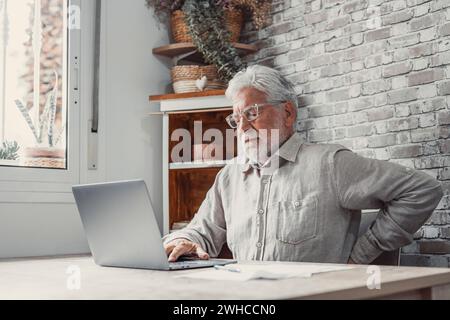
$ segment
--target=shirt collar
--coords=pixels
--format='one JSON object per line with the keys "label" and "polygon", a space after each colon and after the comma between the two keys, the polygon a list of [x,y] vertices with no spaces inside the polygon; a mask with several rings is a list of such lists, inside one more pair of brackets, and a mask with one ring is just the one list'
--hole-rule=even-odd
{"label": "shirt collar", "polygon": [[[287,161],[291,162],[295,162],[299,151],[302,144],[302,139],[298,133],[294,133],[288,140],[283,143],[276,153],[271,157],[279,157]],[[250,163],[249,159],[246,157],[245,162],[242,166],[242,172],[247,172],[251,168],[258,168],[258,166],[254,164]]]}

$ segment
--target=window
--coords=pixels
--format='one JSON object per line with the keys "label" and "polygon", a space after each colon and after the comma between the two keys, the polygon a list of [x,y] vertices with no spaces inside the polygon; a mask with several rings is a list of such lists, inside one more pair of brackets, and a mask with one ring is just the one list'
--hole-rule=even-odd
{"label": "window", "polygon": [[68,70],[67,66],[68,48],[68,31],[67,24],[68,0],[0,0],[0,166],[42,168],[47,168],[67,170],[68,166],[67,156],[68,148],[67,138],[68,126],[68,99],[67,88]]}
{"label": "window", "polygon": [[[91,1],[69,0],[0,0],[0,151],[5,149],[3,144],[10,149],[3,153],[3,158],[13,152],[16,140],[19,149],[17,153],[18,159],[0,159],[0,202],[4,199],[10,201],[34,201],[30,195],[37,196],[36,192],[40,194],[61,190],[61,183],[70,192],[70,185],[80,181],[80,127],[81,107],[89,108],[88,96],[84,96],[83,104],[80,100],[82,90],[79,86],[88,81],[90,74],[84,70],[81,64],[81,34],[83,29],[85,41],[89,41],[92,30],[88,24],[81,30],[81,20],[90,21],[91,9]],[[44,110],[53,109],[54,118],[53,128],[49,130],[48,119],[40,131],[39,120],[45,120]],[[27,111],[37,133],[33,132],[20,109],[22,104]],[[46,107],[51,104],[49,98],[54,96],[54,108]],[[33,37],[35,30],[40,30],[41,37]],[[16,63],[17,58],[27,62]],[[85,8],[82,15],[81,6],[82,2]],[[48,140],[49,132],[52,136],[52,142]],[[23,72],[28,62],[28,72]],[[12,193],[16,194],[17,198],[11,197]],[[34,107],[37,100],[39,108]],[[48,53],[51,47],[55,50]],[[86,49],[87,55],[92,54]],[[40,51],[33,50],[40,47]]]}

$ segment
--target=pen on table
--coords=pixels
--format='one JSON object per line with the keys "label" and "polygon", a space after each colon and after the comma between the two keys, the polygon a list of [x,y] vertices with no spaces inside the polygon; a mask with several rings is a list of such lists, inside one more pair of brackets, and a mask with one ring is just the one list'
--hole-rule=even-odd
{"label": "pen on table", "polygon": [[227,267],[225,266],[218,265],[214,265],[214,268],[217,270],[223,270],[227,271],[240,273],[241,271],[240,269]]}

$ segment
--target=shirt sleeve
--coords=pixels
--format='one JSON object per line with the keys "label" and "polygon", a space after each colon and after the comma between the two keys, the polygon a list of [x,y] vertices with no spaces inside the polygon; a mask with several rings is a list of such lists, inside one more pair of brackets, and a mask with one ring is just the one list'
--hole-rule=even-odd
{"label": "shirt sleeve", "polygon": [[164,244],[179,238],[184,238],[195,243],[200,244],[202,248],[212,257],[216,257],[219,255],[223,245],[226,241],[226,226],[222,202],[220,182],[223,168],[216,177],[215,182],[208,192],[198,211],[190,223],[183,229],[167,235],[163,237]]}
{"label": "shirt sleeve", "polygon": [[384,251],[392,251],[412,242],[414,233],[427,221],[443,196],[441,185],[434,179],[425,173],[385,161],[364,158],[350,151],[340,151],[335,154],[334,158],[336,186],[339,200],[341,206],[351,210],[374,209],[380,209],[380,213],[367,232],[357,239],[350,256],[353,261],[360,264],[369,264]]}

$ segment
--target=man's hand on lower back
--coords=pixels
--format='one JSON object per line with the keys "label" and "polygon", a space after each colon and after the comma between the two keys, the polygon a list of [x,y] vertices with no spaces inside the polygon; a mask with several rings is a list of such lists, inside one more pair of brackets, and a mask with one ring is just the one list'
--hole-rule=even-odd
{"label": "man's hand on lower back", "polygon": [[192,255],[196,256],[200,259],[205,260],[209,259],[209,255],[203,250],[199,244],[190,241],[186,239],[175,239],[164,246],[166,253],[169,256],[167,261],[172,262],[176,261],[180,256],[187,255]]}

